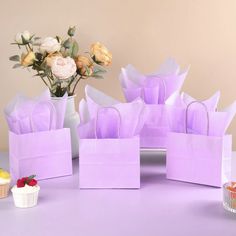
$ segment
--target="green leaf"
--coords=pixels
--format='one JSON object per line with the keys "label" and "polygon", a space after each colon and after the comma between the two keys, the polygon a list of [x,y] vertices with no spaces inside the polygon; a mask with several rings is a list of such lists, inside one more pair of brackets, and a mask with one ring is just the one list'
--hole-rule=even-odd
{"label": "green leaf", "polygon": [[71,37],[74,36],[76,28],[74,25],[73,27],[69,27],[68,32],[67,30],[67,34]]}
{"label": "green leaf", "polygon": [[93,74],[90,76],[96,79],[103,79],[105,78],[101,75],[95,74]]}
{"label": "green leaf", "polygon": [[41,44],[42,43],[36,42],[33,41],[32,44],[34,46],[40,46]]}
{"label": "green leaf", "polygon": [[9,60],[19,62],[20,60],[20,56],[19,55],[15,55],[10,57],[9,56]]}
{"label": "green leaf", "polygon": [[33,179],[37,176],[36,175],[32,175],[27,178],[29,179]]}
{"label": "green leaf", "polygon": [[87,75],[89,75],[90,71],[88,67],[87,66],[85,67]]}
{"label": "green leaf", "polygon": [[58,36],[56,36],[56,38],[58,42],[59,44],[60,42],[60,37]]}
{"label": "green leaf", "polygon": [[94,72],[95,74],[100,73],[106,73],[107,71],[102,67],[98,65],[94,65]]}
{"label": "green leaf", "polygon": [[18,63],[16,64],[12,67],[13,69],[21,67],[21,64]]}
{"label": "green leaf", "polygon": [[28,41],[22,36],[24,35],[21,35],[22,41],[23,46],[24,45],[28,43]]}
{"label": "green leaf", "polygon": [[73,40],[71,51],[71,57],[74,58],[78,55],[79,47],[79,46],[76,40]]}
{"label": "green leaf", "polygon": [[66,40],[65,40],[63,44],[63,46],[67,49],[71,48],[71,39],[70,38]]}
{"label": "green leaf", "polygon": [[42,38],[40,37],[34,37],[35,42],[36,40],[40,40]]}
{"label": "green leaf", "polygon": [[48,76],[47,75],[46,73],[38,73],[37,76],[44,77]]}
{"label": "green leaf", "polygon": [[32,40],[33,38],[35,39],[36,38],[37,38],[36,36],[35,38],[33,37],[36,35],[34,34],[30,36],[29,41]]}

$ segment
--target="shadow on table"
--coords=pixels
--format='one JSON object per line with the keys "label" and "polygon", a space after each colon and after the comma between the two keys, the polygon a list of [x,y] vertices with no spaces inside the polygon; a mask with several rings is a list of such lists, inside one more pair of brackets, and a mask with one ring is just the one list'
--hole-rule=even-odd
{"label": "shadow on table", "polygon": [[155,165],[161,166],[165,166],[166,162],[166,159],[165,154],[161,153],[141,153],[140,160],[141,166],[151,165],[154,166],[152,165],[156,166]]}
{"label": "shadow on table", "polygon": [[146,153],[141,153],[140,163],[141,165],[141,186],[142,188],[150,185],[157,185],[159,184],[167,181],[165,172],[166,172],[165,168],[166,160],[165,155],[162,153],[148,152],[144,152]]}
{"label": "shadow on table", "polygon": [[208,217],[220,219],[226,219],[235,221],[236,219],[236,214],[234,213],[232,213],[224,209],[223,206],[222,202],[218,201],[204,202],[201,201],[201,202],[195,204],[194,207],[191,207],[191,211],[197,215],[200,216],[204,217]]}

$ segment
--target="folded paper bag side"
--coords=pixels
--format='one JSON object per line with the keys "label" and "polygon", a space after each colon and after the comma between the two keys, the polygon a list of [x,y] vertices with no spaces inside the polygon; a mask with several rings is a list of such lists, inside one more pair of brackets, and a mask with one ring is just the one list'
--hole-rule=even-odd
{"label": "folded paper bag side", "polygon": [[133,137],[135,138],[123,139],[80,139],[80,160],[79,182],[80,188],[140,188],[140,168],[139,137]]}
{"label": "folded paper bag side", "polygon": [[38,179],[44,179],[58,177],[72,174],[71,144],[70,133],[70,129],[61,129],[57,130],[42,132],[32,133],[21,135],[17,135],[11,132],[9,134],[9,150],[10,168],[12,176],[15,181],[19,178],[23,176],[28,176],[32,174],[32,173],[36,174]]}
{"label": "folded paper bag side", "polygon": [[[137,136],[132,138],[114,139],[81,139],[80,142],[81,148],[80,148],[82,156],[80,158],[80,163],[87,164],[100,164],[104,163],[115,164],[124,164],[122,163],[131,164],[138,164],[140,160],[135,158],[131,155],[127,155],[128,152],[136,154],[134,156],[140,155],[139,154],[139,143],[140,141],[138,136]],[[100,155],[97,159],[96,155],[96,152],[103,150],[104,155]],[[83,153],[86,153],[86,157],[84,157]],[[125,155],[125,159],[123,158]]]}
{"label": "folded paper bag side", "polygon": [[212,186],[217,187],[221,187],[223,183],[223,177],[226,171],[223,167],[224,156],[232,151],[232,136],[216,137],[201,135],[178,133],[168,132],[167,147],[167,178],[169,179],[200,184]]}

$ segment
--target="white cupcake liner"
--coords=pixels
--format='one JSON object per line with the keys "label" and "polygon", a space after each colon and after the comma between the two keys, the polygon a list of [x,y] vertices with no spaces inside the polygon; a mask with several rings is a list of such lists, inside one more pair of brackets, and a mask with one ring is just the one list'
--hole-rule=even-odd
{"label": "white cupcake liner", "polygon": [[15,206],[19,208],[28,208],[36,206],[38,201],[38,196],[40,188],[39,187],[36,191],[29,193],[21,193],[16,191],[12,191],[14,202]]}

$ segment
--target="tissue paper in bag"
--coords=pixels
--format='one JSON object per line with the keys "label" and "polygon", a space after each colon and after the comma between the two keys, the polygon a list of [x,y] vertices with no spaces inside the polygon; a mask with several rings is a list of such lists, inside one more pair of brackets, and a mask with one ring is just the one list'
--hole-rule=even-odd
{"label": "tissue paper in bag", "polygon": [[169,124],[168,122],[170,111],[173,108],[165,104],[165,101],[175,92],[180,90],[188,73],[188,69],[187,69],[180,73],[180,68],[177,64],[173,59],[169,59],[161,66],[158,72],[150,75],[143,75],[138,72],[133,66],[129,65],[125,68],[122,68],[119,78],[123,91],[127,101],[132,101],[137,98],[142,98],[146,104],[147,114],[147,118],[144,126],[140,134],[140,139],[141,147],[146,148],[158,148],[165,149],[166,147],[167,134],[169,130]]}
{"label": "tissue paper in bag", "polygon": [[[169,179],[189,182],[213,186],[217,187],[221,187],[223,183],[228,181],[230,177],[231,169],[232,139],[232,135],[226,135],[225,132],[233,118],[236,111],[236,103],[232,104],[229,109],[223,112],[219,112],[209,111],[207,106],[204,102],[193,101],[189,103],[184,111],[185,115],[183,119],[185,119],[179,123],[185,123],[185,131],[183,132],[173,131],[168,134],[167,145],[167,159],[166,163],[167,167],[167,178]],[[193,114],[193,120],[189,124],[188,119],[192,109],[190,108],[197,104],[198,106]],[[201,107],[201,112],[199,107]]]}

